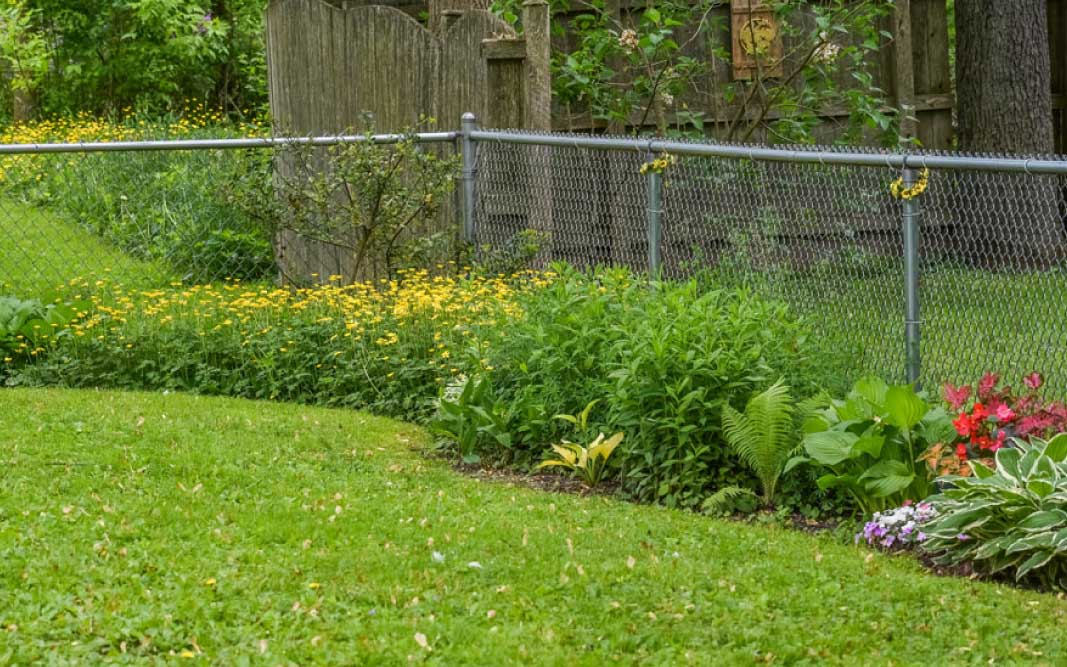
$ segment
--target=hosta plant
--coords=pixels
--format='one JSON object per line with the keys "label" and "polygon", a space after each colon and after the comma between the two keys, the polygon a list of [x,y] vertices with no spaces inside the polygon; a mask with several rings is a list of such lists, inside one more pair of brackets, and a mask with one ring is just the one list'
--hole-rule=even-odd
{"label": "hosta plant", "polygon": [[538,468],[555,467],[562,467],[570,470],[588,487],[592,488],[597,486],[603,479],[607,470],[609,459],[625,436],[621,431],[608,438],[602,433],[587,447],[566,441],[561,444],[551,446],[559,458],[546,460],[539,464]]}
{"label": "hosta plant", "polygon": [[973,473],[971,477],[953,476],[942,479],[948,488],[929,500],[940,514],[923,529],[928,538],[922,546],[938,564],[953,566],[969,564],[980,574],[1012,574],[1017,581],[1027,581],[1049,589],[1067,590],[1067,434],[1061,434],[1048,441],[1015,439],[1013,447],[1005,447],[996,451],[996,470],[976,461],[968,461]]}
{"label": "hosta plant", "polygon": [[944,410],[932,407],[925,396],[907,385],[889,386],[879,378],[865,378],[858,381],[844,400],[833,400],[823,409],[816,411],[805,421],[803,445],[806,455],[789,461],[787,470],[800,463],[809,463],[821,471],[817,483],[821,489],[837,488],[847,492],[865,515],[904,505],[905,500],[918,501],[932,493],[933,472],[918,459],[933,443],[942,442],[955,436],[950,417]]}

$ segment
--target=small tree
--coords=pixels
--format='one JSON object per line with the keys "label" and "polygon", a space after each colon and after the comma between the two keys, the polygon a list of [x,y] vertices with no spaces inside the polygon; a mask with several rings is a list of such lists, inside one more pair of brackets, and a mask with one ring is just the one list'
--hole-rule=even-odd
{"label": "small tree", "polygon": [[[436,263],[452,255],[458,238],[454,226],[443,221],[458,168],[458,156],[444,154],[439,148],[420,145],[413,131],[406,132],[393,144],[377,144],[369,131],[363,141],[339,144],[326,148],[291,144],[277,151],[272,161],[272,171],[255,155],[247,156],[248,166],[231,189],[231,196],[271,231],[277,247],[314,242],[308,251],[320,261],[327,253],[338,260],[330,272],[351,280],[394,277],[399,269]],[[288,282],[302,282],[287,265],[285,249],[280,250],[279,264]]]}

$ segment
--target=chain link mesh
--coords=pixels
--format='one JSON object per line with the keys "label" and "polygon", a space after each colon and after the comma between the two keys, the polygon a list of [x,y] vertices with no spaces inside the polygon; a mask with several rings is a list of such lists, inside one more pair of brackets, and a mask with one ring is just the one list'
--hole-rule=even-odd
{"label": "chain link mesh", "polygon": [[200,283],[229,279],[255,280],[272,279],[277,273],[269,234],[232,201],[230,189],[240,156],[231,151],[204,150],[8,155],[0,163],[0,285],[5,293],[34,295],[74,280],[110,280],[130,287],[151,288],[175,282]]}
{"label": "chain link mesh", "polygon": [[[898,382],[905,380],[905,286],[902,202],[890,194],[890,184],[902,174],[891,168],[674,155],[663,169],[662,274],[665,278],[705,277],[715,284],[744,287],[785,302],[809,320],[815,331],[813,343],[844,362],[843,372],[852,377],[872,371]],[[1067,284],[1064,225],[1066,177],[1008,173],[941,170],[931,174],[927,191],[916,199],[920,208],[919,285],[922,325],[922,382],[930,387],[944,381],[973,381],[988,369],[1012,378],[1036,369],[1049,375],[1055,389],[1067,392]],[[548,233],[539,261],[565,260],[576,265],[621,264],[642,272],[649,269],[648,177],[641,174],[641,166],[657,157],[645,152],[484,142],[478,145],[476,243],[507,248],[527,228]]]}
{"label": "chain link mesh", "polygon": [[[896,381],[905,380],[905,284],[901,201],[891,197],[889,184],[902,174],[890,168],[675,155],[663,169],[661,276],[670,279],[698,276],[712,284],[742,286],[789,304],[815,327],[814,344],[846,360],[845,375],[876,372]],[[236,205],[227,189],[247,152],[204,150],[10,155],[0,160],[0,293],[36,296],[74,280],[108,280],[139,288],[230,279],[274,281],[278,276],[276,243]],[[1047,373],[1053,390],[1067,393],[1067,176],[939,169],[930,174],[927,191],[920,196],[919,291],[921,310],[922,382],[972,381],[988,369],[1013,377],[1035,370]],[[644,272],[649,268],[649,178],[641,168],[659,157],[643,149],[621,150],[479,141],[476,158],[475,240],[479,254],[520,258],[533,230],[543,235],[534,264],[563,260],[577,266],[620,265]]]}

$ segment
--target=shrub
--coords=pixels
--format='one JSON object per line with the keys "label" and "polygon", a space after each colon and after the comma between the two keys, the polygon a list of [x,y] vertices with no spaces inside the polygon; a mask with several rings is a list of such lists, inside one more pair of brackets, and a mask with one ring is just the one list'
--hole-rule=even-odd
{"label": "shrub", "polygon": [[953,566],[971,564],[977,572],[988,575],[1011,573],[1017,581],[1028,581],[1045,588],[1067,590],[1067,436],[1062,434],[1047,442],[1036,438],[1029,442],[1017,439],[1014,447],[1003,447],[995,453],[996,470],[976,461],[967,462],[974,473],[972,477],[954,476],[945,478],[946,490],[929,500],[940,514],[925,529],[928,539],[923,546],[939,564]]}
{"label": "shrub", "polygon": [[729,404],[741,407],[749,396],[782,375],[792,386],[812,390],[814,361],[806,353],[807,330],[784,306],[739,290],[700,290],[695,282],[649,284],[620,269],[600,269],[589,275],[560,267],[560,276],[545,288],[523,293],[517,300],[525,316],[483,337],[491,341],[486,356],[497,395],[509,406],[513,438],[505,459],[524,465],[535,465],[545,445],[571,436],[571,430],[550,415],[578,412],[592,400],[602,399],[589,419],[595,431],[627,433],[619,454],[623,490],[638,500],[695,508],[713,491],[752,476],[731,454],[722,436],[722,407]]}

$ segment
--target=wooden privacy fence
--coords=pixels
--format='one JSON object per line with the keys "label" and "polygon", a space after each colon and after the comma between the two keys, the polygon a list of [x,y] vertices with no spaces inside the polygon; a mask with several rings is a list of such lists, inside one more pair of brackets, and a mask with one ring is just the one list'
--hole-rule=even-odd
{"label": "wooden privacy fence", "polygon": [[[285,135],[300,136],[336,133],[345,130],[399,131],[424,125],[423,119],[436,119],[441,128],[454,129],[463,113],[471,111],[493,126],[550,129],[549,10],[545,0],[528,1],[524,7],[525,37],[518,37],[510,25],[483,8],[467,6],[460,11],[446,0],[435,1],[433,18],[427,28],[413,17],[412,5],[366,5],[353,2],[329,4],[323,0],[271,0],[267,10],[267,35],[270,100],[276,129]],[[283,232],[275,245],[282,272],[291,277],[340,275],[357,278],[339,248]],[[438,221],[443,228],[455,224],[455,205],[449,202]],[[283,159],[278,169],[288,169]]]}

